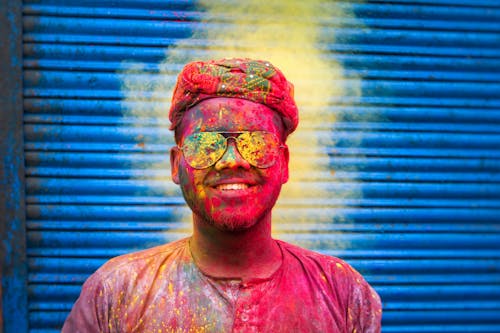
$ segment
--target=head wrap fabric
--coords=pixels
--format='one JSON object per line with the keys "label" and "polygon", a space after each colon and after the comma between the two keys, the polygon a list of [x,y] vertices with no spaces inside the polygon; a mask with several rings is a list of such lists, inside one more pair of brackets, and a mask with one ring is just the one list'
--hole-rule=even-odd
{"label": "head wrap fabric", "polygon": [[235,58],[231,59],[211,60],[206,62],[198,61],[187,64],[180,73],[173,93],[169,116],[172,131],[176,128],[182,120],[183,114],[191,107],[203,100],[216,97],[228,97],[245,99],[265,105],[280,114],[285,127],[285,137],[295,130],[298,124],[298,110],[294,100],[292,83],[288,82],[282,72],[267,61]]}

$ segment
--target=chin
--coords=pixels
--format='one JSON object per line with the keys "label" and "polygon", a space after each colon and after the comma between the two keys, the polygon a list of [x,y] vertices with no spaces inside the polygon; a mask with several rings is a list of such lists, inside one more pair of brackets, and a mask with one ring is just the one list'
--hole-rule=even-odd
{"label": "chin", "polygon": [[261,218],[257,217],[253,217],[249,218],[246,215],[245,217],[241,216],[234,216],[236,215],[226,216],[222,214],[221,215],[213,217],[209,220],[213,226],[222,231],[235,232],[240,232],[245,231],[253,227]]}

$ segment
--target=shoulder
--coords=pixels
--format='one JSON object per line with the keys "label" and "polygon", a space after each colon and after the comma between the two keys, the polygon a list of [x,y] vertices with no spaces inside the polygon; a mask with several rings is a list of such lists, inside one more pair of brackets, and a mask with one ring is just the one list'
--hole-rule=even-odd
{"label": "shoulder", "polygon": [[117,277],[123,279],[124,275],[128,279],[132,279],[136,276],[145,276],[144,271],[155,271],[166,266],[174,260],[182,256],[187,246],[188,239],[186,238],[174,242],[132,253],[122,255],[111,259],[98,269],[89,279],[96,281],[117,281]]}
{"label": "shoulder", "polygon": [[348,263],[339,258],[323,254],[296,246],[282,241],[278,241],[286,256],[293,257],[288,261],[296,261],[301,269],[306,271],[311,276],[318,276],[329,281],[333,285],[346,291],[355,289],[359,289],[360,286],[369,293],[371,298],[372,293],[376,294],[360,273]]}
{"label": "shoulder", "polygon": [[[63,332],[107,332],[111,324],[119,328],[122,323],[120,318],[133,318],[144,310],[144,300],[153,288],[165,290],[162,279],[158,279],[158,276],[163,276],[175,271],[176,267],[175,263],[184,260],[188,261],[187,250],[187,238],[186,239],[141,251],[119,256],[109,260],[87,279],[83,286],[79,297],[66,321]],[[118,331],[129,331],[125,330],[118,329]]]}
{"label": "shoulder", "polygon": [[307,249],[282,241],[278,241],[278,242],[285,253],[290,255],[302,263],[314,263],[315,266],[324,270],[335,270],[339,269],[349,274],[360,275],[355,269],[343,260],[339,258],[327,255]]}

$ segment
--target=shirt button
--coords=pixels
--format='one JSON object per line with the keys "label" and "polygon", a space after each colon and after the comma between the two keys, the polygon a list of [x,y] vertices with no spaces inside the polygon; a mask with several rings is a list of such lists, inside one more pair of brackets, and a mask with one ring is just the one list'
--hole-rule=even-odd
{"label": "shirt button", "polygon": [[248,314],[244,313],[243,313],[240,318],[242,318],[240,319],[244,322],[246,322],[250,319],[249,318]]}

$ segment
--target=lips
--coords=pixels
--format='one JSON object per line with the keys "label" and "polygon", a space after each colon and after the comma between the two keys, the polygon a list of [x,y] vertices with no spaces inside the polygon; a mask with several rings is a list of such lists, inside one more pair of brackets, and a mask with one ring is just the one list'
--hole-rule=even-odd
{"label": "lips", "polygon": [[254,193],[258,190],[260,182],[258,181],[257,176],[250,173],[220,172],[209,175],[206,180],[205,185],[213,190],[214,195],[227,198],[240,198]]}

